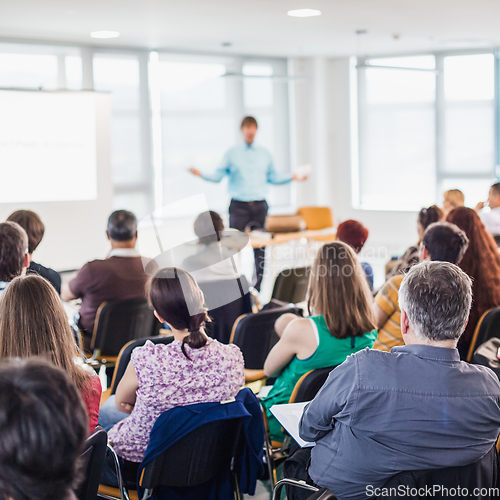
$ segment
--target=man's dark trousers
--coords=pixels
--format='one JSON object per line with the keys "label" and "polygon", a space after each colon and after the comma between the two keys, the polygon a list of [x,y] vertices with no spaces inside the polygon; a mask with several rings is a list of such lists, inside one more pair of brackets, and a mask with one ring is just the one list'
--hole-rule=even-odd
{"label": "man's dark trousers", "polygon": [[[244,232],[246,228],[255,229],[263,229],[268,209],[268,203],[264,200],[245,202],[232,199],[229,207],[230,227]],[[259,292],[264,272],[265,258],[265,248],[254,248],[255,272],[254,278],[255,280],[255,287]]]}

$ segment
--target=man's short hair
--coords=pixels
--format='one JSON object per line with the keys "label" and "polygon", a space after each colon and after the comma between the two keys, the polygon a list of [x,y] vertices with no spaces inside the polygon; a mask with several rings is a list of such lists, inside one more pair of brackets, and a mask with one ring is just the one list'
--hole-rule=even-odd
{"label": "man's short hair", "polygon": [[219,214],[213,211],[206,211],[199,214],[194,223],[194,231],[201,244],[208,244],[216,241],[220,241],[222,232],[224,229],[224,225],[222,219]]}
{"label": "man's short hair", "polygon": [[400,308],[406,312],[411,327],[417,339],[437,341],[458,340],[465,329],[469,315],[472,302],[472,282],[468,275],[457,266],[446,262],[426,262],[413,266],[403,280],[399,290],[399,300]]}
{"label": "man's short hair", "polygon": [[30,210],[17,210],[10,215],[6,220],[9,221],[18,223],[25,231],[28,237],[28,242],[29,253],[32,254],[36,249],[40,243],[44,235],[45,227],[38,214]]}
{"label": "man's short hair", "polygon": [[11,359],[0,362],[0,498],[34,500],[61,500],[66,498],[71,489],[77,486],[79,461],[88,431],[86,411],[78,391],[64,371],[38,358],[26,360]]}
{"label": "man's short hair", "polygon": [[428,226],[423,236],[422,243],[427,249],[432,261],[438,261],[449,262],[453,264],[458,264],[462,259],[468,247],[469,241],[464,231],[454,224],[446,222],[437,222]]}
{"label": "man's short hair", "polygon": [[500,183],[496,183],[492,185],[491,188],[493,191],[495,195],[500,195]]}
{"label": "man's short hair", "polygon": [[257,122],[255,118],[251,116],[247,116],[242,120],[241,125],[240,129],[241,128],[242,129],[247,126],[254,125],[258,128],[258,126]]}
{"label": "man's short hair", "polygon": [[15,222],[8,221],[0,224],[0,281],[10,282],[14,278],[22,273],[25,256],[28,250],[28,236],[22,227]]}
{"label": "man's short hair", "polygon": [[110,238],[116,241],[128,241],[133,239],[137,233],[137,221],[136,217],[132,212],[125,210],[116,210],[108,217],[107,231]]}

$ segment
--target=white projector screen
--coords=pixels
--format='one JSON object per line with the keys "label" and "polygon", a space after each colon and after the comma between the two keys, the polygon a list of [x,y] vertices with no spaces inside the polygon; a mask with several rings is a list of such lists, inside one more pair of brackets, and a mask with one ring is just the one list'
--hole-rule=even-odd
{"label": "white projector screen", "polygon": [[46,232],[43,240],[33,257],[35,261],[54,268],[59,271],[80,268],[87,260],[105,257],[107,244],[104,234],[107,218],[112,208],[112,191],[110,148],[110,95],[106,93],[88,92],[0,90],[0,179],[2,188],[0,192],[0,221],[4,220],[16,209],[31,209],[39,214],[46,227]]}
{"label": "white projector screen", "polygon": [[[2,201],[6,203],[29,202],[46,202],[74,200],[95,200],[97,196],[96,161],[96,122],[95,97],[90,93],[65,93],[10,91],[0,91],[0,166],[3,183],[11,188],[2,192]],[[22,170],[27,182],[19,183],[19,174]]]}

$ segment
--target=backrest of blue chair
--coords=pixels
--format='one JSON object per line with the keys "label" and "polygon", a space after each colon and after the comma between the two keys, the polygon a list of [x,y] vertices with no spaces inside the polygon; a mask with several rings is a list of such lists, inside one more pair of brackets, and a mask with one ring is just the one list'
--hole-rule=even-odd
{"label": "backrest of blue chair", "polygon": [[100,351],[100,356],[117,356],[122,347],[130,341],[151,335],[156,320],[154,314],[145,298],[128,300],[107,302],[102,308],[98,316],[97,321],[95,336],[93,340],[93,349]]}
{"label": "backrest of blue chair", "polygon": [[475,344],[476,348],[491,338],[496,337],[500,337],[500,307],[496,307],[487,313],[482,322],[480,326],[477,338]]}
{"label": "backrest of blue chair", "polygon": [[242,276],[236,280],[231,280],[200,282],[199,285],[205,297],[205,303],[209,310],[208,313],[212,320],[206,327],[207,335],[223,343],[228,344],[229,342],[233,325],[237,318],[252,311],[252,307],[248,284],[246,277]]}
{"label": "backrest of blue chair", "polygon": [[83,478],[82,482],[75,492],[76,497],[80,500],[94,500],[97,496],[100,480],[106,453],[107,443],[107,433],[103,428],[97,427],[94,433],[90,435],[86,442],[85,449],[80,458],[80,461]]}
{"label": "backrest of blue chair", "polygon": [[167,449],[144,468],[140,481],[140,487],[148,489],[153,489],[159,486],[186,488],[194,487],[206,483],[219,475],[222,470],[231,468],[233,460],[241,444],[242,434],[242,419],[217,420],[206,423],[194,429]]}
{"label": "backrest of blue chair", "polygon": [[137,347],[143,346],[148,340],[156,344],[169,344],[174,340],[173,335],[160,335],[162,336],[147,337],[135,340],[130,342],[124,346],[119,354],[115,369],[111,386],[112,389],[111,394],[115,394],[118,385],[123,376],[131,358],[132,351]]}
{"label": "backrest of blue chair", "polygon": [[[497,451],[495,444],[488,453],[481,459],[473,464],[460,466],[426,470],[404,471],[397,474],[386,482],[383,487],[386,491],[408,492],[428,486],[431,488],[435,485],[440,486],[433,498],[451,498],[452,494],[445,494],[445,490],[449,491],[460,486],[463,492],[467,489],[470,496],[476,488],[490,490],[497,486],[499,468]],[[408,493],[408,497],[403,494],[384,497],[387,498],[416,498]],[[483,496],[476,495],[475,498],[499,498],[492,493],[487,493]],[[461,450],[457,449],[457,462]]]}
{"label": "backrest of blue chair", "polygon": [[314,398],[326,381],[331,371],[337,367],[335,366],[314,370],[305,377],[300,386],[295,397],[295,403],[311,401]]}
{"label": "backrest of blue chair", "polygon": [[288,303],[298,303],[304,301],[306,298],[311,268],[312,267],[308,266],[281,270],[276,278],[273,289],[272,295],[272,299],[276,299]]}
{"label": "backrest of blue chair", "polygon": [[262,369],[267,355],[274,345],[278,342],[279,338],[274,329],[274,324],[277,318],[283,314],[296,311],[292,303],[286,306],[270,310],[262,311],[256,314],[250,314],[242,318],[236,326],[234,334],[233,343],[239,347],[243,354],[246,369]]}

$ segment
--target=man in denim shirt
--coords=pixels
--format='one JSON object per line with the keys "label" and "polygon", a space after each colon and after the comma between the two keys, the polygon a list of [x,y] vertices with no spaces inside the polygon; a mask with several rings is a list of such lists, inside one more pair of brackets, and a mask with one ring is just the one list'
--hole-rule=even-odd
{"label": "man in denim shirt", "polygon": [[309,474],[314,483],[332,490],[339,499],[367,499],[367,487],[380,488],[399,471],[441,468],[471,464],[481,459],[494,445],[500,430],[500,383],[490,369],[460,361],[456,344],[467,324],[472,298],[471,279],[455,265],[443,262],[425,262],[412,268],[402,282],[399,294],[401,325],[405,346],[394,347],[390,352],[365,349],[351,356],[331,373],[327,381],[315,398],[306,408],[300,424],[300,435],[304,440],[317,442],[311,453]]}

